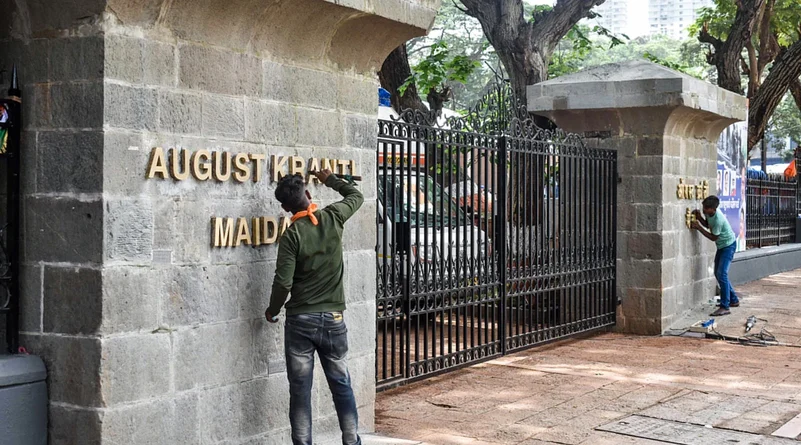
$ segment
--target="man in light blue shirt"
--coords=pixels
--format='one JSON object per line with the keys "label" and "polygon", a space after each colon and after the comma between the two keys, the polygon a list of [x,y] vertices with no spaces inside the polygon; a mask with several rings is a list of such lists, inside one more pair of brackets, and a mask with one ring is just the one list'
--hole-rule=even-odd
{"label": "man in light blue shirt", "polygon": [[697,210],[693,211],[697,220],[692,224],[692,228],[698,230],[703,236],[716,243],[717,249],[714,271],[720,290],[720,307],[710,315],[715,316],[721,316],[730,314],[730,307],[739,307],[739,300],[728,278],[728,271],[736,250],[736,237],[726,217],[718,209],[720,202],[719,198],[715,196],[709,196],[702,202],[703,208],[703,214]]}

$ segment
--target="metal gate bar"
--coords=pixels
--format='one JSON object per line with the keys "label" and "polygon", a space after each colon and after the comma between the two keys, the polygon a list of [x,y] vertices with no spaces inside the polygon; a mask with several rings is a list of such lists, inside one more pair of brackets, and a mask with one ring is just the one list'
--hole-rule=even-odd
{"label": "metal gate bar", "polygon": [[[384,389],[563,337],[609,326],[615,322],[616,196],[617,175],[616,152],[586,148],[580,137],[539,129],[529,121],[512,118],[499,124],[497,112],[488,120],[475,112],[464,118],[444,119],[432,114],[407,110],[399,120],[379,120],[377,163],[378,208],[377,277],[377,345],[376,376],[378,389]],[[495,103],[506,99],[500,93],[476,109],[513,111],[515,107]]]}

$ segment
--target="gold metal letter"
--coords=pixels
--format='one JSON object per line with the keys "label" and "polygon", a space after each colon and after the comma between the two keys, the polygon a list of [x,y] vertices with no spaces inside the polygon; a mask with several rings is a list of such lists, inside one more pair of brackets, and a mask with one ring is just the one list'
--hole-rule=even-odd
{"label": "gold metal letter", "polygon": [[304,159],[298,156],[291,156],[291,163],[290,174],[294,176],[298,174],[302,175],[305,168],[306,163]]}
{"label": "gold metal letter", "polygon": [[[171,174],[174,179],[179,181],[188,179],[190,172],[190,162],[189,153],[184,149],[178,149],[172,148],[170,151]],[[178,158],[180,154],[180,164],[182,164],[183,169],[182,173],[181,171]]]}
{"label": "gold metal letter", "polygon": [[237,223],[237,233],[236,240],[234,246],[239,247],[243,242],[246,244],[251,245],[251,238],[250,229],[248,225],[248,219],[243,217],[239,217]]}
{"label": "gold metal letter", "polygon": [[223,182],[229,180],[231,176],[231,157],[230,153],[226,152],[219,152],[215,151],[212,156],[214,164],[214,178],[218,181]]}
{"label": "gold metal letter", "polygon": [[152,151],[148,168],[146,176],[149,180],[159,174],[162,179],[166,179],[168,175],[168,170],[166,164],[163,148],[159,147],[155,147]]}
{"label": "gold metal letter", "polygon": [[245,153],[240,153],[235,156],[234,161],[234,165],[237,170],[234,174],[234,179],[238,182],[242,183],[250,178],[251,172],[250,165],[248,165],[249,159],[249,155]]}
{"label": "gold metal letter", "polygon": [[211,178],[212,170],[209,162],[210,154],[209,150],[199,150],[192,155],[192,172],[194,177],[198,180],[205,181]]}
{"label": "gold metal letter", "polygon": [[291,224],[291,218],[287,217],[281,217],[280,222],[280,224],[278,232],[278,238],[280,238],[290,226]]}
{"label": "gold metal letter", "polygon": [[276,242],[278,237],[278,220],[274,217],[263,217],[263,224],[262,228],[263,232],[263,244],[272,244]]}
{"label": "gold metal letter", "polygon": [[314,175],[310,173],[313,171],[320,171],[320,164],[319,159],[315,157],[310,159],[309,164],[309,170],[308,168],[309,173],[307,174],[306,181],[307,184],[319,184],[319,179]]}
{"label": "gold metal letter", "polygon": [[255,165],[253,177],[253,182],[257,182],[261,181],[263,166],[262,162],[265,161],[266,157],[264,154],[251,154],[250,157],[251,160],[254,161]]}
{"label": "gold metal letter", "polygon": [[213,247],[232,247],[234,239],[234,222],[233,218],[212,218],[214,235],[214,240]]}
{"label": "gold metal letter", "polygon": [[282,169],[285,167],[289,157],[280,157],[276,155],[272,155],[271,160],[272,178],[274,182],[279,181],[285,174]]}

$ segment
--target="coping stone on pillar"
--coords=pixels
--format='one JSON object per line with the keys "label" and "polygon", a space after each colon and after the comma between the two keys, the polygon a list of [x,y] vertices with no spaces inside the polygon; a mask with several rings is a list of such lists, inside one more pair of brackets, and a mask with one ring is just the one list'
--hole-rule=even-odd
{"label": "coping stone on pillar", "polygon": [[618,109],[652,107],[686,107],[715,114],[721,117],[738,121],[745,120],[747,114],[746,101],[744,97],[704,81],[657,64],[642,60],[634,60],[625,62],[607,64],[569,75],[559,77],[528,87],[528,110],[536,114],[549,115],[554,112],[572,110]]}

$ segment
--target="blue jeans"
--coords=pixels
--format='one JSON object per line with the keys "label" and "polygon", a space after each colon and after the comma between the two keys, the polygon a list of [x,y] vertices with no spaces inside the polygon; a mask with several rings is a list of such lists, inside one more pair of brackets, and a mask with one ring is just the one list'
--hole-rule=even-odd
{"label": "blue jeans", "polygon": [[341,313],[337,313],[316,313],[287,316],[285,327],[285,349],[288,377],[290,388],[290,418],[293,445],[312,445],[312,427],[311,394],[314,366],[314,352],[318,354],[332,395],[342,433],[342,445],[361,445],[361,440],[357,433],[358,416],[355,398],[352,390],[350,377],[346,364],[346,358],[348,350],[347,329]]}
{"label": "blue jeans", "polygon": [[736,294],[729,280],[728,273],[729,268],[733,260],[736,249],[736,241],[729,246],[716,251],[714,271],[720,290],[720,304],[721,308],[729,309],[730,304],[739,303],[739,299]]}

